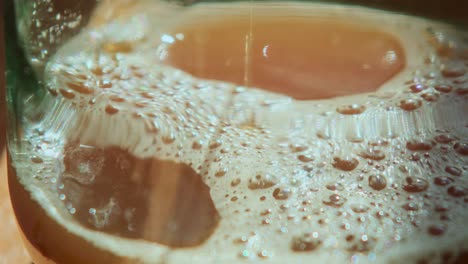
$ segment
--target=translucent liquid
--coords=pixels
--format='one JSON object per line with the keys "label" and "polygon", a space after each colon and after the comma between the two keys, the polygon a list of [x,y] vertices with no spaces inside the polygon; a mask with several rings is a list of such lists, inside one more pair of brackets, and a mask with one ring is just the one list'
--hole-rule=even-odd
{"label": "translucent liquid", "polygon": [[357,23],[351,19],[329,19],[301,16],[292,14],[288,16],[278,11],[256,14],[254,8],[249,15],[229,15],[207,19],[196,17],[193,22],[170,31],[183,36],[181,40],[176,39],[170,44],[163,61],[198,77],[232,82],[241,85],[260,88],[288,95],[297,99],[320,99],[376,91],[379,86],[399,72],[405,66],[405,56],[400,43],[395,37],[377,28]]}
{"label": "translucent liquid", "polygon": [[[29,242],[45,256],[59,263],[161,262],[174,263],[221,261],[228,263],[255,261],[278,263],[305,261],[341,263],[357,256],[370,261],[377,255],[382,262],[406,255],[392,245],[408,240],[413,253],[407,261],[424,261],[433,244],[458,255],[456,243],[447,233],[454,234],[467,216],[467,180],[459,175],[466,174],[466,127],[461,121],[465,107],[462,78],[466,77],[466,66],[462,64],[465,44],[450,57],[434,55],[433,36],[423,33],[431,22],[389,14],[332,6],[300,4],[280,9],[273,4],[259,4],[254,8],[239,4],[220,5],[217,14],[213,6],[172,14],[171,23],[160,24],[164,14],[156,3],[150,1],[112,13],[118,18],[135,9],[136,20],[122,20],[116,25],[101,25],[99,12],[92,20],[103,28],[84,33],[64,46],[48,65],[45,82],[53,104],[41,104],[38,109],[48,111],[41,122],[26,128],[23,148],[12,156],[18,179],[10,172],[13,202],[20,225]],[[395,19],[408,23],[407,32],[399,37],[400,26],[395,26],[391,34],[381,28]],[[395,96],[376,92],[379,88],[390,85]],[[447,169],[452,176],[433,182],[432,175],[446,174]],[[382,16],[380,26],[365,22],[367,17],[376,24],[376,17]],[[432,204],[451,204],[442,212]],[[335,97],[362,94],[357,100]],[[410,240],[416,236],[426,242],[421,244]],[[90,254],[76,254],[76,248],[83,249]],[[437,25],[444,35],[446,26]],[[46,213],[34,202],[39,200]],[[439,59],[429,60],[430,53]],[[406,39],[413,32],[415,39]],[[326,102],[313,99],[333,99]]]}

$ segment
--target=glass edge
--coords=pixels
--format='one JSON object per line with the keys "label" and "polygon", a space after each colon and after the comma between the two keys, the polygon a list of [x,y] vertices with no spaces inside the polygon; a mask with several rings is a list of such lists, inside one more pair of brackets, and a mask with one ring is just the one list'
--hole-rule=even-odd
{"label": "glass edge", "polygon": [[5,73],[6,111],[7,145],[16,144],[21,132],[21,122],[23,113],[22,109],[23,102],[21,99],[29,95],[38,95],[42,94],[42,89],[38,89],[37,80],[33,73],[21,44],[20,37],[17,29],[17,20],[20,15],[15,6],[19,3],[24,1],[5,0],[3,4],[4,16],[4,37]]}

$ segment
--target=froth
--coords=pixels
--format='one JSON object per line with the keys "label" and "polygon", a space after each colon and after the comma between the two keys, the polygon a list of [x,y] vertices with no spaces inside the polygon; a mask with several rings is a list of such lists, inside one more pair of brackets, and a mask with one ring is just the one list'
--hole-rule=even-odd
{"label": "froth", "polygon": [[[459,41],[450,58],[437,52],[440,46],[450,42],[451,31],[447,26],[436,25],[437,33],[425,31],[430,22],[405,17],[405,23],[411,23],[411,30],[399,35],[411,50],[410,63],[405,71],[382,87],[377,93],[329,100],[299,102],[285,96],[250,87],[242,87],[223,82],[197,79],[179,70],[158,64],[154,52],[160,43],[160,34],[149,35],[151,13],[142,13],[134,19],[85,32],[61,49],[48,66],[46,73],[47,87],[57,102],[39,126],[52,128],[45,135],[102,147],[119,147],[140,158],[155,158],[183,163],[192,167],[210,189],[211,197],[221,218],[219,226],[205,244],[193,249],[175,250],[165,254],[167,262],[180,263],[188,260],[196,250],[195,262],[259,260],[275,263],[305,259],[326,260],[341,262],[350,257],[371,263],[376,255],[383,263],[405,257],[409,261],[442,261],[443,252],[450,250],[454,256],[466,249],[468,234],[464,224],[467,214],[466,144],[467,124],[463,122],[466,111],[466,58],[462,57],[468,45]],[[96,242],[100,247],[119,249],[110,242]],[[51,160],[40,151],[34,160]],[[142,259],[151,262],[149,253],[142,249]],[[394,15],[379,13],[382,19],[390,21]],[[428,42],[441,36],[446,36],[431,47]],[[415,52],[419,44],[429,53]],[[433,259],[426,259],[430,252],[436,252]],[[403,29],[394,24],[396,33]],[[445,210],[440,210],[442,204],[448,204]],[[91,43],[83,51],[83,43]],[[82,236],[93,237],[85,231]],[[154,247],[147,244],[148,251]]]}

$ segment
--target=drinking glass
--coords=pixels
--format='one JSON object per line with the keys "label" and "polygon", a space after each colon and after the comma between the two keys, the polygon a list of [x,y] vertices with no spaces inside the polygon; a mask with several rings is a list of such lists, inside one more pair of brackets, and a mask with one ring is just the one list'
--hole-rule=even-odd
{"label": "drinking glass", "polygon": [[352,262],[467,263],[468,231],[462,222],[468,217],[467,144],[468,35],[467,2],[453,0],[403,1],[381,0],[305,1],[239,1],[75,0],[18,0],[4,1],[9,188],[17,222],[34,263],[339,263]]}

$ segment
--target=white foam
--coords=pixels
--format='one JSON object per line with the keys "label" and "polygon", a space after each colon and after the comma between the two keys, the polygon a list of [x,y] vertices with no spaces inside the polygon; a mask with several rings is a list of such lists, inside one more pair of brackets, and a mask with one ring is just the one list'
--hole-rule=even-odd
{"label": "white foam", "polygon": [[[404,80],[421,78],[423,70],[434,71],[443,65],[439,58],[429,66],[424,64],[423,57],[434,53],[434,48],[427,43],[425,31],[427,26],[452,32],[448,27],[420,19],[365,9],[329,5],[292,3],[279,5],[256,4],[264,12],[269,5],[303,15],[338,13],[380,24],[387,30],[400,37],[408,55],[408,64],[405,70],[373,94],[352,96],[330,100],[296,101],[284,96],[249,87],[238,87],[232,84],[195,78],[181,71],[157,64],[154,50],[159,33],[150,34],[159,21],[151,12],[143,12],[129,23],[119,22],[83,33],[62,48],[48,66],[46,78],[48,87],[59,94],[47,117],[37,127],[50,128],[43,137],[76,140],[101,147],[118,146],[141,158],[154,157],[190,164],[197,172],[208,172],[202,178],[210,188],[213,201],[221,217],[220,225],[207,242],[196,248],[171,250],[164,246],[142,241],[118,238],[86,229],[77,224],[66,222],[71,217],[51,208],[48,214],[72,232],[89,240],[97,246],[119,255],[140,257],[144,263],[153,263],[165,254],[167,263],[229,263],[245,261],[258,261],[262,263],[324,263],[343,263],[357,257],[360,263],[401,261],[415,262],[431,254],[437,254],[431,261],[437,263],[441,254],[447,250],[455,253],[468,248],[468,230],[463,226],[468,214],[467,202],[447,195],[446,188],[433,185],[433,177],[443,174],[447,162],[464,166],[467,157],[459,154],[449,144],[446,152],[439,144],[428,152],[428,157],[419,151],[420,160],[411,160],[413,152],[406,149],[406,142],[411,139],[433,140],[441,128],[461,142],[466,142],[467,128],[463,121],[468,109],[466,95],[440,94],[437,102],[428,102],[421,99],[419,94],[408,94]],[[316,251],[295,253],[291,249],[292,238],[308,232],[317,232],[323,243]],[[91,95],[74,92],[74,99],[65,99],[59,92],[70,82],[80,82],[77,72],[88,76],[87,84],[93,91]],[[111,54],[100,51],[101,44],[115,40],[133,42],[135,52],[118,55],[116,61]],[[183,14],[186,21],[200,12],[241,12],[246,7],[240,4],[225,10],[225,4],[199,5]],[[400,188],[407,176],[422,177],[430,183],[428,191],[420,193],[407,193]],[[96,88],[105,79],[114,74],[121,76],[131,71],[136,66],[143,77],[124,80],[111,79],[112,88],[104,89]],[[271,178],[276,185],[266,189],[250,190],[247,183],[257,175]],[[367,176],[382,173],[387,179],[387,187],[380,192],[368,187]],[[354,103],[366,106],[365,112],[359,115],[343,115],[336,112],[338,106]],[[359,163],[351,172],[335,169],[334,157],[358,159]],[[382,160],[371,160],[359,154],[373,147],[369,144],[381,140],[379,148],[387,156]],[[56,204],[43,188],[26,184],[30,191],[41,204]],[[432,205],[443,201],[450,204],[451,220],[443,223]],[[414,111],[400,109],[400,101],[409,97],[421,100],[422,106]],[[445,233],[438,237],[427,235],[427,226],[446,223]],[[96,56],[101,64],[109,67],[113,73],[97,77],[91,72],[96,66]],[[346,199],[342,206],[333,207],[325,204],[334,193]],[[274,200],[273,193],[276,188],[287,189],[291,196],[285,200]],[[401,208],[409,199],[419,206],[420,210],[407,212]],[[468,188],[465,169],[462,177],[455,178],[456,185]],[[358,240],[376,241],[362,252],[351,247],[368,245]],[[340,183],[345,188],[335,191],[325,188],[330,183]],[[370,208],[361,214],[352,210],[357,204]],[[105,113],[109,103],[119,110],[116,114]],[[308,147],[297,153],[290,148],[295,144]],[[196,151],[191,147],[196,140],[205,143]],[[438,82],[445,83],[446,79],[437,78],[432,81],[430,91]],[[114,96],[125,98],[124,102],[111,101]],[[246,237],[245,243],[232,243],[240,237]],[[231,181],[240,179],[239,186],[231,187]],[[354,235],[354,242],[346,242],[347,235]],[[375,214],[381,211],[388,216],[381,219]],[[310,161],[303,162],[298,155],[305,155]],[[226,171],[223,177],[213,176],[220,171]],[[383,98],[385,92],[395,93],[389,98]],[[51,163],[57,156],[49,157],[42,153]],[[221,144],[217,148],[209,149],[213,143]],[[143,107],[135,107],[135,103],[145,103]],[[239,198],[234,203],[229,199],[234,196]],[[269,214],[261,214],[266,209],[272,210]],[[424,197],[429,192],[433,198]]]}

